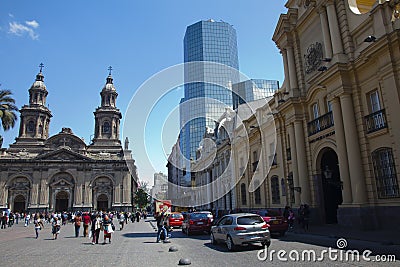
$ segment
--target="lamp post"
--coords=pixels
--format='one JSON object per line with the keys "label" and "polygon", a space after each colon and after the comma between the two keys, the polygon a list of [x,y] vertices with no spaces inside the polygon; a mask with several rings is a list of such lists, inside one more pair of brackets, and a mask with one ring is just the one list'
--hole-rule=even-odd
{"label": "lamp post", "polygon": [[331,185],[339,188],[339,186],[342,191],[343,189],[343,182],[341,181],[335,181],[332,176],[333,176],[333,172],[330,170],[328,165],[326,165],[325,170],[323,173],[325,177],[327,183]]}

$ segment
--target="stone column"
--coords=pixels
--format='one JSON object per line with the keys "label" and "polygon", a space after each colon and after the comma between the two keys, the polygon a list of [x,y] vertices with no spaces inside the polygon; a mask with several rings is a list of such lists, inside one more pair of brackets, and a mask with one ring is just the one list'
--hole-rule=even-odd
{"label": "stone column", "polygon": [[[297,157],[297,153],[295,137],[295,133],[293,124],[288,124],[290,125],[287,125],[289,136],[290,141],[291,157],[291,161],[293,177],[293,186],[295,187],[299,187],[299,179]],[[296,191],[294,191],[295,197],[295,205],[296,207],[300,206],[300,193]]]}
{"label": "stone column", "polygon": [[25,121],[26,121],[25,117],[23,117],[21,118],[20,127],[20,137],[25,137],[26,133],[26,128]]}
{"label": "stone column", "polygon": [[35,134],[35,138],[39,138],[40,137],[39,134],[40,117],[37,117],[36,120]]}
{"label": "stone column", "polygon": [[31,191],[31,195],[30,204],[31,206],[39,204],[38,197],[38,191],[39,187],[37,183],[33,183],[35,184],[32,184]]}
{"label": "stone column", "polygon": [[287,91],[289,92],[291,88],[289,72],[288,62],[287,51],[285,48],[282,52],[283,61],[284,71],[285,78],[287,86]]}
{"label": "stone column", "polygon": [[297,155],[298,173],[299,177],[299,181],[301,189],[301,199],[302,203],[311,204],[311,198],[310,194],[311,188],[310,188],[307,164],[307,160],[305,147],[305,143],[304,130],[302,121],[295,121],[294,123],[295,131],[295,135]]}
{"label": "stone column", "polygon": [[342,54],[343,52],[343,48],[339,25],[335,8],[334,3],[333,1],[328,1],[327,6],[327,13],[328,17],[330,34],[332,43],[333,51],[333,55]]}
{"label": "stone column", "polygon": [[118,184],[114,186],[114,203],[120,203],[120,185]]}
{"label": "stone column", "polygon": [[345,135],[347,154],[348,159],[351,182],[351,186],[353,198],[353,204],[361,204],[366,203],[367,199],[365,179],[364,179],[358,135],[356,124],[352,99],[351,95],[345,94],[340,96],[340,101],[342,109],[343,118],[343,122],[345,131]]}
{"label": "stone column", "polygon": [[338,98],[334,98],[331,102],[332,102],[332,109],[334,121],[335,134],[336,138],[337,152],[340,174],[340,178],[343,183],[343,204],[352,204],[352,192],[349,172],[349,168],[346,147],[346,143],[344,131],[342,113],[339,100]]}
{"label": "stone column", "polygon": [[82,188],[81,184],[77,184],[76,186],[75,184],[75,200],[73,205],[76,206],[74,205],[78,206],[82,205]]}
{"label": "stone column", "polygon": [[7,195],[6,192],[7,191],[8,191],[6,186],[6,182],[4,181],[0,181],[0,206],[5,206],[5,205],[7,201],[5,197]]}
{"label": "stone column", "polygon": [[131,196],[130,192],[131,184],[131,177],[129,172],[125,174],[124,181],[124,203],[131,204]]}
{"label": "stone column", "polygon": [[287,49],[287,55],[289,71],[289,75],[291,90],[296,89],[298,89],[298,83],[297,78],[296,67],[295,63],[293,47],[288,46]]}
{"label": "stone column", "polygon": [[331,37],[329,32],[329,28],[327,18],[326,11],[325,7],[321,7],[321,8],[319,11],[320,18],[322,29],[323,38],[324,42],[324,52],[325,58],[332,58],[332,48]]}

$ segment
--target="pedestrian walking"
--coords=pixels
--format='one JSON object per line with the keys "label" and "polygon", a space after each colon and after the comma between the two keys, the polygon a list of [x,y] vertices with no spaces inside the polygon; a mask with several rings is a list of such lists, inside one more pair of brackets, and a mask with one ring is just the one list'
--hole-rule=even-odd
{"label": "pedestrian walking", "polygon": [[99,241],[99,237],[102,225],[102,220],[100,214],[96,214],[96,215],[92,217],[91,232],[92,230],[92,244],[98,244]]}
{"label": "pedestrian walking", "polygon": [[302,218],[303,216],[302,224],[302,228],[305,230],[303,231],[308,231],[309,229],[309,222],[310,210],[308,205],[306,204],[305,203],[302,211]]}
{"label": "pedestrian walking", "polygon": [[44,228],[43,220],[41,219],[39,214],[37,213],[35,216],[33,223],[34,223],[34,226],[36,238],[37,240],[39,236],[39,231],[43,228]]}
{"label": "pedestrian walking", "polygon": [[157,236],[156,243],[160,242],[160,240],[164,241],[167,236],[167,231],[164,225],[165,223],[166,217],[164,212],[162,212],[156,215],[157,229],[158,227]]}
{"label": "pedestrian walking", "polygon": [[123,227],[124,229],[125,218],[124,214],[121,212],[119,220],[120,227],[120,231],[122,231]]}
{"label": "pedestrian walking", "polygon": [[84,237],[87,237],[88,235],[89,226],[91,225],[91,220],[90,216],[88,212],[85,212],[82,218],[83,222],[83,226],[84,232],[83,230],[84,234],[83,232]]}
{"label": "pedestrian walking", "polygon": [[60,234],[61,224],[61,220],[57,218],[59,217],[54,217],[52,223],[52,232],[54,241],[56,239],[57,239],[59,232]]}
{"label": "pedestrian walking", "polygon": [[111,243],[111,237],[113,232],[114,232],[112,220],[110,219],[108,215],[105,215],[102,222],[103,227],[104,231],[104,239],[103,244],[106,244],[106,240],[107,238],[109,239],[109,243]]}
{"label": "pedestrian walking", "polygon": [[75,237],[79,237],[80,228],[81,226],[82,218],[79,212],[74,218],[75,235]]}

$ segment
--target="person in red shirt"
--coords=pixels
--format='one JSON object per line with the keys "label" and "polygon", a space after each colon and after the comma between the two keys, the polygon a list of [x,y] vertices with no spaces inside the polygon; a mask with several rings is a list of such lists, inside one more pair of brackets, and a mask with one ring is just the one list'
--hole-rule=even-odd
{"label": "person in red shirt", "polygon": [[85,212],[82,218],[83,221],[84,233],[83,232],[84,237],[88,237],[88,231],[89,227],[91,224],[91,218],[88,212]]}
{"label": "person in red shirt", "polygon": [[75,233],[75,237],[79,237],[79,233],[81,224],[82,218],[80,213],[78,213],[74,218]]}

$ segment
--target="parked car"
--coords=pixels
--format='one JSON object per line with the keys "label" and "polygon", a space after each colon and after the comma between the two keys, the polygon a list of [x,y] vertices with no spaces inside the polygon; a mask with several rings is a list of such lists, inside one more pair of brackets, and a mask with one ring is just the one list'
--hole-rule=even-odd
{"label": "parked car", "polygon": [[172,212],[168,217],[169,222],[169,226],[172,227],[182,227],[183,217],[182,213],[178,212]]}
{"label": "parked car", "polygon": [[259,215],[260,215],[267,224],[269,224],[269,230],[271,234],[280,234],[280,236],[284,236],[289,226],[287,219],[288,218],[285,218],[276,211],[272,210],[259,210],[254,212]]}
{"label": "parked car", "polygon": [[199,211],[199,213],[203,213],[208,215],[207,216],[210,220],[212,223],[214,221],[214,217],[212,213],[209,211]]}
{"label": "parked car", "polygon": [[226,245],[229,251],[233,251],[236,245],[242,245],[256,243],[260,243],[264,246],[269,246],[271,242],[270,239],[270,233],[268,229],[268,225],[263,219],[260,215],[249,213],[240,213],[234,214],[225,215],[212,226],[211,231],[210,238],[212,244],[216,244],[223,241]]}
{"label": "parked car", "polygon": [[187,213],[185,218],[182,223],[182,232],[187,233],[185,234],[189,235],[195,232],[199,233],[206,232],[210,232],[212,224],[212,218],[210,218],[208,213],[202,212],[193,212],[191,213]]}

